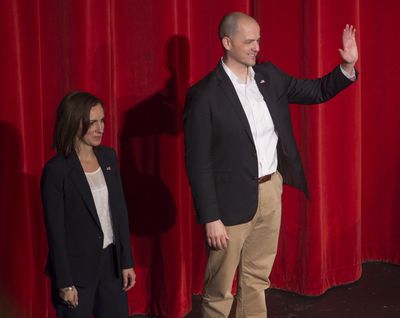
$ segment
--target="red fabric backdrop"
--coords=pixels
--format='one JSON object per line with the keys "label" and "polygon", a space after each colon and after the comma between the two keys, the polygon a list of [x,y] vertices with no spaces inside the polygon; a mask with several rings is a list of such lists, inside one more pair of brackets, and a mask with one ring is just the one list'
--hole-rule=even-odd
{"label": "red fabric backdrop", "polygon": [[48,317],[53,315],[49,299],[48,282],[43,273],[47,251],[38,186],[42,165],[53,153],[50,147],[55,108],[63,95],[73,89],[87,90],[105,100],[107,123],[104,143],[115,147],[119,153],[130,217],[130,226],[138,280],[136,287],[129,294],[130,313],[151,312],[164,317],[182,317],[191,309],[191,294],[201,292],[205,254],[202,228],[195,224],[189,188],[184,170],[181,115],[186,88],[201,78],[215,66],[222,53],[216,31],[220,17],[233,9],[253,14],[259,21],[262,29],[260,61],[271,60],[286,72],[298,76],[316,77],[332,69],[338,62],[341,31],[346,22],[354,24],[358,30],[360,80],[356,84],[323,106],[291,106],[296,137],[302,154],[311,192],[310,201],[296,190],[286,187],[283,196],[283,219],[279,251],[271,279],[275,287],[311,295],[321,294],[329,287],[354,281],[361,275],[361,262],[368,260],[380,260],[400,264],[400,226],[400,171],[397,167],[400,158],[399,103],[396,92],[399,87],[400,66],[397,54],[400,50],[397,1],[299,0],[264,1],[258,0],[171,0],[165,1],[99,0],[1,0],[0,5],[0,150],[0,317]]}

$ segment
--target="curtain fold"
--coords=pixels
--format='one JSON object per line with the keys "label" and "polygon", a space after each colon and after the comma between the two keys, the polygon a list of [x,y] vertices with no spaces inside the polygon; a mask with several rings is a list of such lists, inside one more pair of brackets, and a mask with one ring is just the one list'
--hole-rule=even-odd
{"label": "curtain fold", "polygon": [[400,159],[399,104],[396,94],[400,81],[396,76],[400,68],[397,57],[399,32],[396,21],[399,4],[393,0],[378,3],[355,0],[283,0],[279,1],[241,0],[204,1],[186,0],[151,1],[127,0],[77,0],[65,1],[43,0],[2,0],[0,4],[0,75],[0,146],[2,150],[0,172],[0,317],[54,317],[49,298],[49,283],[44,274],[47,249],[39,191],[39,180],[44,162],[52,156],[51,141],[55,110],[61,98],[70,90],[87,90],[104,100],[106,116],[104,143],[117,148],[129,212],[132,247],[136,262],[137,284],[129,294],[130,313],[151,313],[165,317],[182,317],[191,310],[191,295],[201,293],[206,255],[203,228],[196,223],[184,165],[182,123],[181,118],[187,88],[214,68],[222,55],[217,29],[220,18],[231,10],[252,14],[260,23],[262,40],[259,61],[271,61],[287,73],[299,77],[318,77],[328,72],[340,62],[338,50],[344,25],[350,23],[356,25],[360,56],[358,67],[360,77],[357,83],[324,105],[307,106],[291,105],[291,113],[295,135],[303,159],[311,195],[309,201],[297,190],[285,186],[283,197],[283,213],[278,255],[271,277],[272,286],[308,295],[320,295],[330,287],[358,280],[361,274],[361,263],[368,260],[378,260],[400,264],[399,205],[400,174],[396,169]]}

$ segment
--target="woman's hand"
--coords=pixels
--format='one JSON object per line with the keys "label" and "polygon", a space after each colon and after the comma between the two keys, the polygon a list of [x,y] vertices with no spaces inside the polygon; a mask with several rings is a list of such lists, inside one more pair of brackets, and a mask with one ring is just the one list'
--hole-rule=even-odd
{"label": "woman's hand", "polygon": [[123,289],[124,291],[128,291],[130,289],[135,285],[136,281],[136,275],[132,267],[127,269],[123,269],[122,271],[123,281]]}
{"label": "woman's hand", "polygon": [[78,306],[78,292],[74,285],[70,287],[61,288],[59,291],[59,295],[62,300],[70,307],[72,307],[74,308]]}

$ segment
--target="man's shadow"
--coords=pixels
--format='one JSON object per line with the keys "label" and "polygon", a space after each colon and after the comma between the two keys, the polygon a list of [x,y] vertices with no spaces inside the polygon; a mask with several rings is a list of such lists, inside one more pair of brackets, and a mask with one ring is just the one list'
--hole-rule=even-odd
{"label": "man's shadow", "polygon": [[[168,144],[163,135],[177,136],[183,132],[182,117],[182,111],[189,78],[189,46],[187,38],[176,34],[169,41],[167,45],[167,65],[170,72],[170,76],[164,88],[138,104],[132,106],[124,115],[124,123],[120,137],[120,157],[123,182],[126,192],[126,199],[130,214],[130,228],[132,233],[138,236],[149,236],[158,235],[166,231],[175,223],[177,210],[170,190],[163,180],[160,169],[168,169],[169,164],[173,170],[175,162],[168,163]],[[175,149],[170,149],[171,156]]]}
{"label": "man's shadow", "polygon": [[182,114],[189,77],[189,43],[186,37],[174,34],[169,40],[166,46],[166,65],[170,75],[163,88],[141,102],[129,108],[124,115],[124,122],[120,137],[120,156],[121,172],[129,214],[130,229],[131,233],[138,237],[141,245],[135,252],[137,263],[146,268],[149,272],[151,284],[151,295],[152,303],[149,310],[156,313],[160,309],[154,307],[164,297],[167,276],[162,273],[167,270],[165,258],[168,258],[168,249],[172,246],[167,246],[161,235],[172,228],[176,221],[177,215],[177,207],[174,197],[178,199],[177,191],[180,175],[179,170],[183,156],[179,139],[183,132]]}

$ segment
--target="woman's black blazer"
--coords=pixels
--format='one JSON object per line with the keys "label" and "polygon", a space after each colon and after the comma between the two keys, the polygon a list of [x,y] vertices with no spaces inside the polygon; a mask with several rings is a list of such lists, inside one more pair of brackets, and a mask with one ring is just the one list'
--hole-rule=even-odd
{"label": "woman's black blazer", "polygon": [[[75,152],[68,157],[57,155],[48,161],[43,170],[41,181],[41,189],[49,251],[47,266],[47,272],[50,276],[55,287],[60,288],[73,285],[84,286],[96,279],[99,261],[103,246],[103,234],[91,191],[82,167]],[[130,247],[130,240],[127,210],[122,187],[115,151],[111,148],[100,146],[95,148],[95,153],[105,178],[108,189],[110,210],[113,229],[117,264],[117,275],[120,275],[121,269],[133,267],[133,260]]]}

